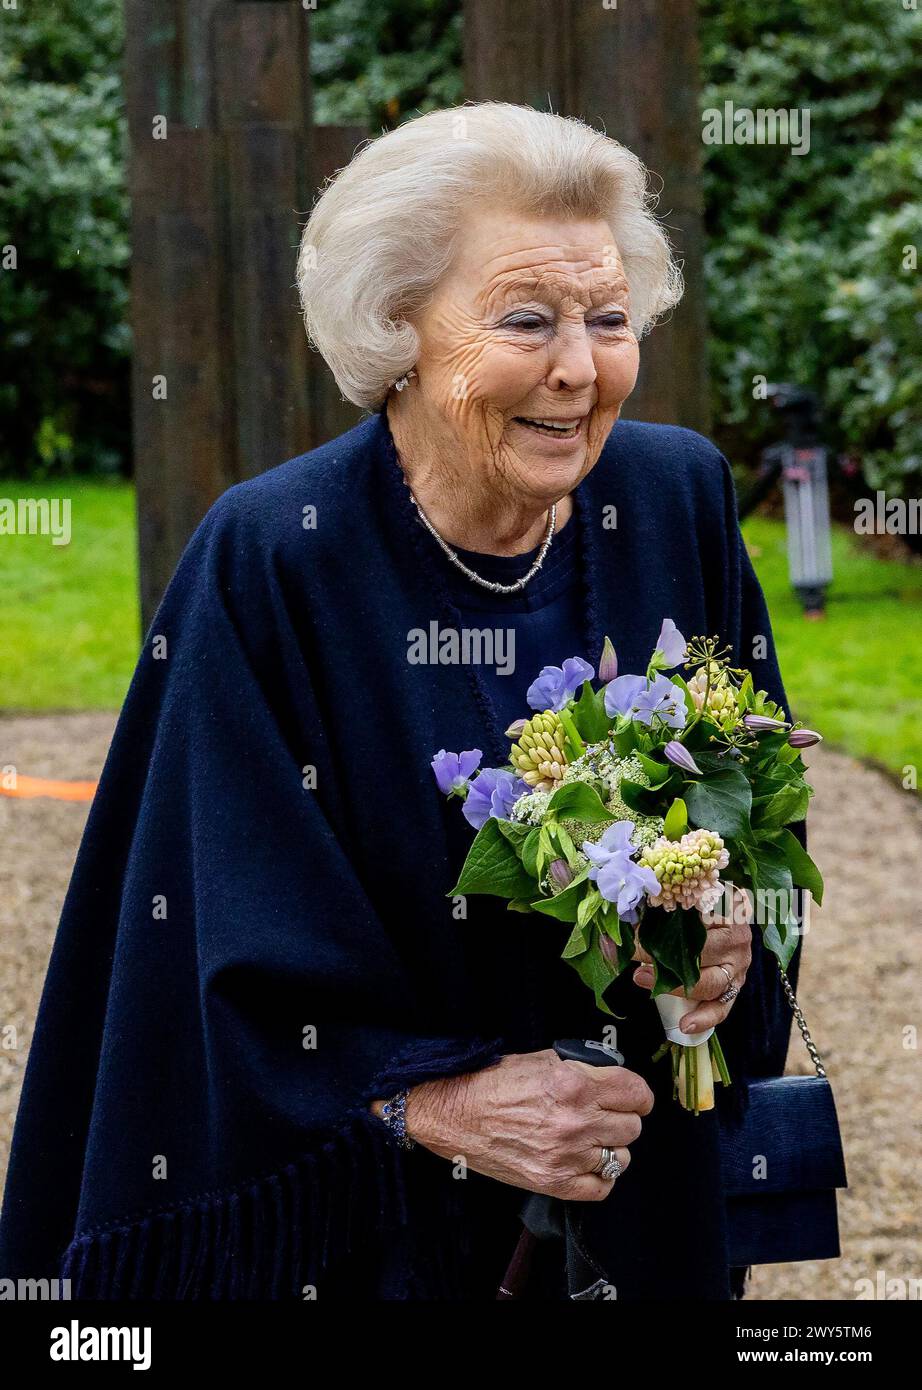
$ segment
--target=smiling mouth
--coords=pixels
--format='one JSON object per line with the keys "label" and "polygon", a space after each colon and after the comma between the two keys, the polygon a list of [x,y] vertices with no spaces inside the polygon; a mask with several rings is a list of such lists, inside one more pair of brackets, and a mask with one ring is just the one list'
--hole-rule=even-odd
{"label": "smiling mouth", "polygon": [[579,433],[585,417],[567,420],[535,419],[527,417],[514,417],[516,422],[540,434],[564,439],[575,438]]}

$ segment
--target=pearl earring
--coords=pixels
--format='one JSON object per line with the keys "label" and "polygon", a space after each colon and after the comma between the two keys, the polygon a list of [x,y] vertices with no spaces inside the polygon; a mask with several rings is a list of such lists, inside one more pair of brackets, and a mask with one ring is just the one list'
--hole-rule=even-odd
{"label": "pearl earring", "polygon": [[395,389],[399,392],[403,390],[408,384],[411,377],[416,377],[417,375],[415,369],[411,368],[409,372],[400,378],[394,383]]}

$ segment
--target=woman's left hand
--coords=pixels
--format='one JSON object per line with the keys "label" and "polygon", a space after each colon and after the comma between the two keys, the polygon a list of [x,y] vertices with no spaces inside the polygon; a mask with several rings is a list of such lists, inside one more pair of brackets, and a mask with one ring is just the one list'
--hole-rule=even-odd
{"label": "woman's left hand", "polygon": [[[698,984],[686,996],[691,1000],[701,1001],[680,1020],[679,1027],[686,1033],[702,1032],[721,1023],[729,1014],[733,1000],[721,1004],[720,997],[732,983],[738,991],[743,986],[752,956],[752,901],[749,895],[734,887],[732,904],[727,917],[714,912],[701,914],[707,929],[707,938],[701,954],[701,974]],[[644,988],[652,989],[654,982],[652,957],[638,945],[632,958],[641,962],[634,974],[634,983]],[[685,993],[681,988],[671,992],[680,996]]]}

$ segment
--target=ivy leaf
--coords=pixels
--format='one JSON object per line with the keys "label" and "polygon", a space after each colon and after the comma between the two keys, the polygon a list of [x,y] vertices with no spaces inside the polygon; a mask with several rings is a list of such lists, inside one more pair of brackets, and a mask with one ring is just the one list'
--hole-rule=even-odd
{"label": "ivy leaf", "polygon": [[791,783],[781,786],[771,794],[756,796],[752,802],[752,825],[757,828],[768,829],[781,827],[791,822],[802,820],[806,815],[810,794],[806,784]]}
{"label": "ivy leaf", "polygon": [[650,790],[660,789],[669,778],[672,772],[672,766],[659,761],[639,751],[636,755],[644,770],[650,779]]}
{"label": "ivy leaf", "polygon": [[646,787],[627,778],[620,780],[618,791],[621,798],[628,807],[639,814],[658,814],[663,801],[662,788],[652,788]]}
{"label": "ivy leaf", "polygon": [[557,790],[550,798],[547,809],[547,814],[558,820],[564,817],[594,823],[613,821],[614,817],[604,804],[594,788],[583,782],[574,782],[565,785]]}
{"label": "ivy leaf", "polygon": [[657,965],[657,979],[654,989],[654,997],[681,986],[691,990],[700,979],[700,958],[707,936],[707,930],[698,911],[679,907],[670,912],[646,913],[640,925],[639,938],[641,944]]}
{"label": "ivy leaf", "polygon": [[787,865],[784,851],[778,846],[765,840],[755,845],[744,845],[743,849],[755,892],[756,921],[761,928],[765,946],[775,954],[785,970],[795,951],[798,939],[797,924],[793,909],[794,893],[791,871]]}
{"label": "ivy leaf", "polygon": [[687,786],[685,798],[690,822],[697,827],[714,831],[725,838],[738,838],[748,831],[752,799],[751,789],[746,775],[739,769],[728,768]]}
{"label": "ivy leaf", "polygon": [[783,862],[790,871],[793,884],[809,890],[818,905],[822,904],[824,885],[822,876],[815,863],[794,834],[785,828],[768,833],[760,832],[755,835],[756,841],[761,843],[767,841],[775,845],[783,857]]}
{"label": "ivy leaf", "polygon": [[500,830],[496,818],[490,817],[479,831],[468,853],[457,884],[448,895],[487,894],[509,899],[520,899],[533,897],[536,883],[525,871],[513,846]]}

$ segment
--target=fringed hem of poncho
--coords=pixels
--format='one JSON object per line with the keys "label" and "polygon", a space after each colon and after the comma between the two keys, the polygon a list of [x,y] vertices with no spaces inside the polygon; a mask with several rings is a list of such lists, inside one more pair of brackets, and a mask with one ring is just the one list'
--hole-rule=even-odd
{"label": "fringed hem of poncho", "polygon": [[[398,1148],[383,1122],[373,1115],[360,1115],[315,1151],[270,1174],[223,1192],[207,1194],[186,1203],[79,1234],[63,1253],[60,1278],[71,1280],[71,1298],[110,1300],[275,1300],[307,1297],[333,1261],[341,1262],[361,1248],[362,1259],[375,1259],[375,1246],[406,1224],[412,1202],[407,1183],[407,1162],[416,1156]],[[444,1257],[448,1267],[456,1256],[453,1240],[447,1240]],[[440,1283],[451,1289],[455,1270],[445,1267]],[[447,1202],[459,1184],[442,1183]]]}

